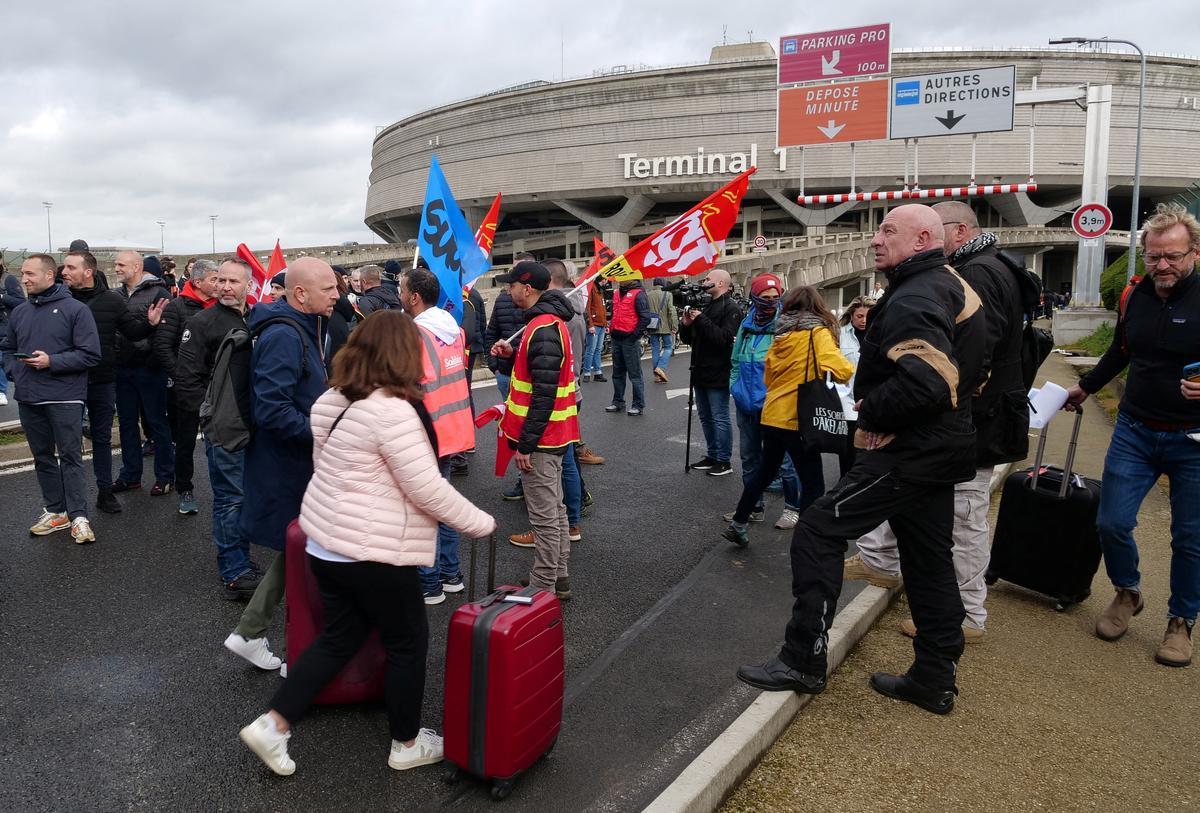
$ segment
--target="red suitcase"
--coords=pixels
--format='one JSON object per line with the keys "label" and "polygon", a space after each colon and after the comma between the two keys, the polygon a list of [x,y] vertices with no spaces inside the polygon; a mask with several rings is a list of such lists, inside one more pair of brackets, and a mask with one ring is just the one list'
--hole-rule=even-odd
{"label": "red suitcase", "polygon": [[[289,524],[286,535],[285,584],[286,610],[286,629],[288,668],[292,669],[299,656],[310,646],[324,626],[323,605],[316,579],[309,565],[306,550],[307,537],[300,527],[297,519]],[[347,704],[378,700],[384,696],[386,655],[377,632],[373,631],[360,650],[334,679],[313,700],[320,704]]]}
{"label": "red suitcase", "polygon": [[[444,759],[450,764],[446,779],[454,782],[462,771],[493,782],[492,797],[498,800],[508,797],[516,777],[552,749],[561,727],[565,676],[563,625],[560,604],[553,592],[507,586],[492,591],[496,538],[490,538],[489,595],[482,600],[461,605],[451,617],[447,641],[443,721]],[[472,600],[474,591],[474,546],[472,550]]]}

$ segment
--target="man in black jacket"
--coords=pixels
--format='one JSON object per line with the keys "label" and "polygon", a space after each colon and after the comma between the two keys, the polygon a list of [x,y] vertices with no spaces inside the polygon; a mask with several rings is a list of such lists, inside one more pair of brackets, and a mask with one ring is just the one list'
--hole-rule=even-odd
{"label": "man in black jacket", "polygon": [[171,300],[164,311],[162,321],[153,336],[153,349],[158,366],[168,375],[168,413],[171,417],[172,440],[175,446],[175,486],[179,497],[178,513],[185,515],[196,515],[198,510],[193,491],[194,455],[199,419],[200,400],[182,398],[174,380],[180,346],[191,318],[198,314],[215,302],[217,264],[211,261],[202,259],[193,264],[191,276],[177,297]]}
{"label": "man in black jacket", "polygon": [[[148,339],[133,341],[118,335],[118,360],[116,368],[116,392],[122,455],[122,468],[112,487],[114,493],[140,488],[143,465],[139,419],[144,412],[155,447],[154,460],[155,483],[151,491],[152,496],[161,496],[172,491],[174,480],[174,452],[166,409],[167,374],[159,368],[152,352],[152,341]],[[121,284],[117,289],[131,311],[140,316],[160,300],[170,300],[170,293],[159,277],[144,272],[142,256],[132,251],[118,252],[114,267]]]}
{"label": "man in black jacket", "polygon": [[1200,361],[1200,283],[1195,267],[1200,255],[1200,222],[1177,204],[1160,204],[1144,225],[1142,235],[1146,274],[1128,296],[1111,345],[1095,368],[1069,390],[1069,404],[1079,405],[1129,366],[1128,378],[1105,462],[1097,523],[1107,573],[1117,593],[1096,624],[1095,632],[1102,640],[1115,641],[1124,635],[1134,615],[1144,607],[1140,581],[1138,549],[1133,534],[1142,500],[1163,474],[1168,477],[1171,501],[1171,567],[1167,630],[1154,658],[1163,666],[1187,667],[1193,655],[1192,631],[1200,608],[1200,437],[1200,376],[1184,367]]}
{"label": "man in black jacket", "polygon": [[[211,378],[216,355],[223,338],[232,330],[246,328],[246,300],[251,278],[250,267],[238,257],[224,260],[212,276],[217,302],[198,313],[189,321],[180,343],[174,381],[178,399],[183,403],[199,405],[203,402]],[[233,599],[250,597],[257,587],[261,577],[249,557],[249,544],[240,527],[241,508],[243,503],[244,451],[229,452],[205,439],[205,443],[212,494],[212,537],[217,550],[217,563],[227,597]]]}
{"label": "man in black jacket", "polygon": [[109,289],[106,278],[99,272],[96,258],[87,250],[69,252],[64,258],[62,276],[73,297],[89,307],[97,325],[101,355],[100,362],[89,370],[86,402],[93,456],[93,469],[98,491],[97,508],[107,513],[119,513],[123,508],[113,493],[112,425],[116,401],[115,374],[118,334],[130,341],[139,341],[150,336],[158,323],[169,300],[162,299],[149,308],[145,316],[132,312],[118,293]]}
{"label": "man in black jacket", "polygon": [[[984,605],[987,594],[985,576],[990,557],[990,534],[988,520],[991,479],[995,465],[1023,460],[1028,452],[1029,408],[1021,372],[1022,294],[1016,273],[998,256],[995,234],[981,231],[974,212],[968,204],[954,200],[932,206],[942,219],[945,241],[943,249],[950,263],[978,294],[986,319],[985,351],[989,373],[982,391],[972,396],[971,409],[975,432],[975,479],[955,485],[954,564],[966,616],[962,630],[967,642],[983,638],[987,613]],[[873,571],[899,577],[899,563],[894,535],[877,531],[859,540],[860,559],[848,559],[843,572],[846,579],[867,578]],[[901,631],[912,638],[916,628],[911,618],[900,622]]]}
{"label": "man in black jacket", "polygon": [[842,585],[842,565],[847,543],[888,520],[897,537],[907,596],[916,623],[915,662],[903,676],[875,672],[870,681],[876,691],[940,714],[951,712],[957,692],[954,673],[962,652],[964,612],[951,555],[955,484],[974,478],[971,394],[984,380],[985,319],[977,293],[945,263],[942,220],[929,206],[903,205],[889,212],[872,242],[876,269],[886,272],[889,284],[886,294],[870,313],[855,380],[858,415],[855,462],[839,483],[808,508],[797,523],[791,547],[794,606],[780,654],[765,664],[741,666],[737,677],[758,688],[818,693],[826,686],[828,635]]}
{"label": "man in black jacket", "polygon": [[711,476],[721,476],[731,473],[732,433],[729,412],[730,391],[729,382],[732,369],[732,349],[743,315],[730,295],[731,281],[729,274],[721,269],[712,269],[701,284],[714,298],[702,311],[691,307],[681,317],[680,340],[692,346],[691,382],[695,393],[696,407],[707,445],[707,452],[704,458],[692,465],[692,469],[705,470]]}
{"label": "man in black jacket", "polygon": [[382,269],[376,265],[368,265],[360,268],[360,280],[363,291],[356,304],[359,311],[364,318],[379,310],[398,309],[402,306],[396,293],[382,285]]}

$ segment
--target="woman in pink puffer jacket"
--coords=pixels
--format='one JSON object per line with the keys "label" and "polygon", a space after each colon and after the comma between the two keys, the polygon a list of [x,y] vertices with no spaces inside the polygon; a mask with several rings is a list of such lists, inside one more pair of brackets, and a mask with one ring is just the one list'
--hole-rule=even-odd
{"label": "woman in pink puffer jacket", "polygon": [[418,725],[424,690],[428,627],[417,567],[434,564],[438,521],[476,538],[494,532],[496,521],[457,492],[439,473],[435,433],[421,399],[423,345],[413,319],[398,310],[385,310],[373,314],[354,330],[334,360],[331,388],[316,401],[310,413],[314,443],[314,473],[303,500],[299,525],[308,536],[307,554],[324,602],[326,625],[318,638],[305,650],[270,703],[270,710],[241,731],[240,737],[276,774],[289,775],[296,769],[286,750],[291,726],[302,717],[312,700],[357,651],[372,629],[378,629],[387,654],[386,697],[392,742],[388,764],[399,771],[442,760],[442,737]]}

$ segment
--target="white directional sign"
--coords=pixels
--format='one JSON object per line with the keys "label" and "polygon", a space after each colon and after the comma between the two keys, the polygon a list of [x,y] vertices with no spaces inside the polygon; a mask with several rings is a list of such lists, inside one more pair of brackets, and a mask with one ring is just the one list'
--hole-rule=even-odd
{"label": "white directional sign", "polygon": [[895,77],[891,81],[890,121],[890,138],[897,139],[1012,130],[1016,89],[1015,65],[991,68],[959,70],[915,76]]}

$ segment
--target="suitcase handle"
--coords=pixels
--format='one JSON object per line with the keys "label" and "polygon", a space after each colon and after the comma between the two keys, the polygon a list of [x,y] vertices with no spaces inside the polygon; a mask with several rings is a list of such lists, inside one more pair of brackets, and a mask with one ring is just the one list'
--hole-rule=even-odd
{"label": "suitcase handle", "polygon": [[[1082,405],[1075,405],[1075,418],[1063,471],[1063,476],[1058,495],[1060,499],[1065,498],[1073,472],[1073,465],[1076,453],[1078,435],[1080,430],[1083,411]],[[1035,459],[1031,485],[1032,490],[1036,490],[1039,474],[1041,470],[1046,439],[1048,424],[1039,432],[1039,439]]]}
{"label": "suitcase handle", "polygon": [[[494,530],[489,537],[488,587],[487,592],[491,595],[495,590],[495,563],[497,543],[497,534]],[[474,539],[471,545],[469,561],[469,584],[468,601],[475,602],[477,549],[480,539]]]}

